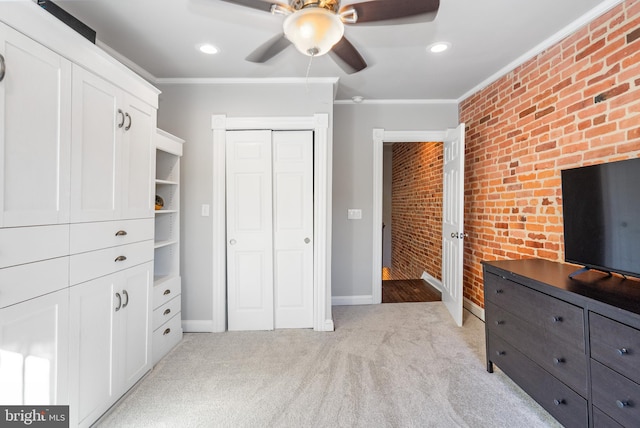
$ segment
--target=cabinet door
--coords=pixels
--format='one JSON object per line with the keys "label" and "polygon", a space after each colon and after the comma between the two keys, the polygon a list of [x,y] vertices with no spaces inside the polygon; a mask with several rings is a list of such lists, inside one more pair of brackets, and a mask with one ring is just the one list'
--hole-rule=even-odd
{"label": "cabinet door", "polygon": [[119,90],[114,86],[80,67],[73,65],[73,114],[71,160],[71,222],[111,220],[116,218],[120,207],[121,196],[118,191],[120,187],[119,174],[121,151],[121,132],[119,127],[124,125],[124,112],[118,110]]}
{"label": "cabinet door", "polygon": [[119,300],[115,294],[116,275],[109,275],[71,288],[70,298],[70,416],[72,425],[89,425],[106,410],[117,392],[112,380],[114,350],[112,340],[114,319],[118,311]]}
{"label": "cabinet door", "polygon": [[123,109],[125,113],[125,122],[123,130],[122,177],[123,186],[121,191],[122,203],[121,218],[149,218],[154,216],[154,195],[152,175],[152,167],[154,163],[153,138],[156,126],[156,110],[147,104],[129,95]]}
{"label": "cabinet door", "polygon": [[65,223],[69,218],[69,162],[71,115],[71,63],[48,49],[10,28],[0,22],[0,53],[4,58],[6,73],[0,84],[0,227]]}
{"label": "cabinet door", "polygon": [[0,402],[4,405],[54,405],[67,404],[68,331],[69,323],[69,291],[66,289],[18,304],[0,310],[0,386]]}
{"label": "cabinet door", "polygon": [[124,271],[120,273],[121,277],[118,286],[123,299],[122,308],[117,315],[117,333],[116,338],[118,349],[118,355],[116,372],[119,374],[118,387],[123,393],[136,383],[151,367],[151,291],[153,263],[147,263]]}

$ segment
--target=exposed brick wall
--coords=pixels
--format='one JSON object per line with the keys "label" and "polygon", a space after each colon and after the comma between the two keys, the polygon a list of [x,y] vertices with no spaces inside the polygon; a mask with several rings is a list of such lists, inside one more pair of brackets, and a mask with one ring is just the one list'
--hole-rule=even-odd
{"label": "exposed brick wall", "polygon": [[469,235],[465,243],[464,296],[482,307],[484,303],[481,260],[535,257],[560,261],[564,260],[561,185],[560,173],[562,169],[640,156],[640,0],[627,0],[575,33],[462,102],[460,106],[460,120],[466,123],[465,230]]}
{"label": "exposed brick wall", "polygon": [[438,142],[426,142],[422,143],[393,143],[392,168],[392,260],[391,279],[419,279],[424,271],[441,280],[442,236],[443,146]]}

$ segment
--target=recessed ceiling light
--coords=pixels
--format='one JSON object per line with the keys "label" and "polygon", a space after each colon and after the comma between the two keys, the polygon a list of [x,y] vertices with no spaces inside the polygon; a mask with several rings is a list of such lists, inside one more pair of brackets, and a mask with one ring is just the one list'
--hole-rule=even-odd
{"label": "recessed ceiling light", "polygon": [[196,46],[199,51],[206,54],[214,54],[218,53],[218,48],[210,44],[206,43],[204,44],[200,44]]}
{"label": "recessed ceiling light", "polygon": [[432,53],[440,53],[445,51],[451,47],[451,44],[447,42],[438,42],[431,44],[428,48],[428,50]]}

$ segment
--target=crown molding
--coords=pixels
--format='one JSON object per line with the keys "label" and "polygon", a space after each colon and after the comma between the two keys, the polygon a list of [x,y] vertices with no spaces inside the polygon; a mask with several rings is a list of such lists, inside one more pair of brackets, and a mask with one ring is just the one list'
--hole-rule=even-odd
{"label": "crown molding", "polygon": [[360,102],[356,102],[352,100],[335,100],[333,105],[361,105],[365,104],[372,105],[407,105],[430,104],[458,104],[458,100],[454,99],[373,99],[371,100],[365,99]]}
{"label": "crown molding", "polygon": [[214,85],[237,84],[325,84],[330,84],[335,85],[339,82],[339,77],[315,78],[293,77],[249,78],[237,78],[216,77],[212,78],[156,78],[155,84],[177,85],[187,85],[210,84]]}
{"label": "crown molding", "polygon": [[526,62],[537,55],[569,36],[598,17],[624,1],[625,0],[606,0],[589,11],[553,35],[526,52],[516,59],[502,68],[485,80],[472,88],[460,97],[457,101],[459,103],[483,89]]}

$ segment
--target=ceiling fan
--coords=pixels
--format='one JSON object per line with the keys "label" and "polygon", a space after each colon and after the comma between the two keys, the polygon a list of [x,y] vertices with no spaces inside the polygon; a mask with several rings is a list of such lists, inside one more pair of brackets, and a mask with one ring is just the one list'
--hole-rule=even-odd
{"label": "ceiling fan", "polygon": [[344,37],[344,25],[384,25],[433,21],[439,8],[440,0],[373,0],[341,5],[341,0],[222,0],[227,2],[286,16],[283,26],[283,34],[278,35],[264,43],[249,55],[246,59],[251,62],[264,63],[292,44],[303,54],[314,57],[329,53],[343,69],[349,73],[359,72],[368,66],[355,47]]}

